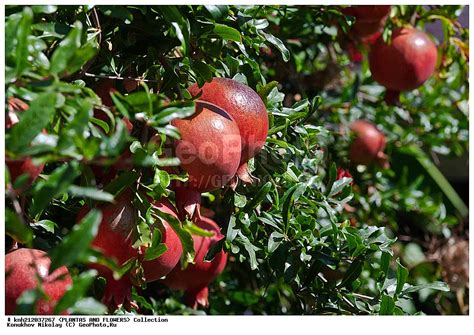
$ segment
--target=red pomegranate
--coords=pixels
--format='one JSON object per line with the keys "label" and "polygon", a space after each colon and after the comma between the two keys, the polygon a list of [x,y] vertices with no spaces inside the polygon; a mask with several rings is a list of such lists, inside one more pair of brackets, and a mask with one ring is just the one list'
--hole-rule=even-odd
{"label": "red pomegranate", "polygon": [[214,236],[210,237],[205,237],[193,235],[193,239],[195,252],[194,264],[189,264],[185,270],[182,270],[179,264],[169,273],[163,281],[163,283],[172,289],[180,290],[184,290],[186,303],[193,308],[197,308],[198,304],[204,306],[208,306],[208,286],[225,268],[227,261],[227,254],[222,250],[210,261],[205,261],[204,259],[207,253],[212,246],[225,237],[220,232],[219,226],[213,220],[203,217],[195,224],[206,230],[214,232]]}
{"label": "red pomegranate", "polygon": [[[13,159],[6,157],[5,159],[11,178],[12,185],[21,175],[26,175],[27,179],[25,183],[14,191],[17,195],[28,189],[37,178],[43,170],[45,164],[34,164],[32,157],[26,157],[17,159]],[[8,101],[8,111],[5,122],[6,129],[9,129],[19,122],[18,113],[26,110],[29,108],[28,104],[17,98],[11,97]]]}
{"label": "red pomegranate", "polygon": [[391,9],[391,5],[359,5],[357,6],[353,6],[347,7],[342,9],[342,12],[346,15],[354,16],[356,20],[352,28],[351,32],[351,36],[356,38],[362,40],[381,30],[383,27],[387,18],[390,13]]}
{"label": "red pomegranate", "polygon": [[174,143],[176,157],[180,159],[182,168],[189,174],[187,185],[175,185],[176,200],[181,219],[186,215],[192,217],[199,214],[200,193],[218,189],[227,184],[235,174],[239,165],[241,154],[241,139],[238,126],[231,116],[215,105],[202,101],[196,101],[196,112],[191,116],[185,119],[174,119],[171,124],[179,129],[182,138]]}
{"label": "red pomegranate", "polygon": [[240,133],[242,145],[242,151],[239,168],[236,175],[245,182],[252,183],[252,179],[249,174],[247,166],[247,162],[259,152],[265,144],[268,131],[269,124],[267,111],[264,103],[260,97],[256,92],[246,85],[234,80],[226,78],[213,78],[211,82],[205,83],[201,89],[196,83],[188,89],[192,96],[196,96],[202,92],[200,99],[215,104],[227,112],[234,119],[238,126]]}
{"label": "red pomegranate", "polygon": [[41,278],[41,287],[48,298],[47,300],[41,299],[37,302],[36,309],[36,313],[40,315],[52,315],[57,303],[72,284],[72,280],[68,270],[65,266],[60,267],[50,274],[49,271],[51,261],[46,252],[36,249],[22,248],[11,252],[5,255],[5,314],[10,315],[14,314],[17,307],[17,300],[25,291],[34,289],[39,285],[38,278]]}
{"label": "red pomegranate", "polygon": [[355,138],[350,147],[350,159],[353,164],[369,165],[374,162],[376,162],[386,168],[388,167],[388,161],[387,157],[384,153],[386,142],[384,134],[380,131],[377,128],[374,124],[364,120],[357,120],[352,123],[350,127],[355,134]]}
{"label": "red pomegranate", "polygon": [[[120,266],[130,259],[138,257],[138,250],[133,248],[133,233],[137,221],[135,209],[132,204],[133,196],[129,190],[126,190],[116,198],[113,204],[98,205],[98,209],[102,212],[102,221],[99,227],[98,233],[92,243],[92,247],[103,253],[103,255],[112,259]],[[129,276],[125,275],[119,280],[114,280],[112,270],[102,265],[94,264],[90,266],[95,269],[108,280],[102,302],[108,306],[115,307],[125,304],[129,304],[131,300],[130,292],[132,284]],[[78,212],[77,223],[91,210],[86,205]]]}
{"label": "red pomegranate", "polygon": [[380,36],[377,41],[370,51],[369,56],[369,64],[373,79],[387,88],[388,100],[389,103],[397,98],[399,92],[404,91],[412,90],[420,86],[434,73],[437,61],[437,48],[433,41],[424,33],[414,28],[398,28],[393,31],[392,36],[391,44],[386,44]]}
{"label": "red pomegranate", "polygon": [[[163,220],[161,229],[162,235],[161,242],[166,245],[167,249],[164,253],[154,260],[148,261],[143,261],[142,264],[146,281],[149,282],[155,281],[168,274],[179,262],[182,252],[182,247],[181,242],[178,236],[171,226],[167,222]],[[167,199],[163,198],[158,202],[154,202],[154,207],[165,213],[169,214],[177,218],[178,217],[176,209],[174,207]]]}

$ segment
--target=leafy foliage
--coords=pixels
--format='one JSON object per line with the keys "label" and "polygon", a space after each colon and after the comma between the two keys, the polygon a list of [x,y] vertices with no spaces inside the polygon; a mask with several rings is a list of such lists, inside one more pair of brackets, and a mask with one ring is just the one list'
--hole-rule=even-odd
{"label": "leafy foliage", "polygon": [[[257,183],[205,194],[204,206],[212,208],[226,238],[207,254],[209,259],[222,247],[230,254],[228,267],[211,288],[209,314],[370,314],[463,313],[461,305],[440,274],[441,262],[427,260],[434,255],[430,243],[437,246],[449,239],[463,237],[468,209],[430,158],[437,155],[460,156],[468,153],[468,30],[457,24],[461,6],[394,6],[383,35],[389,37],[392,27],[410,22],[421,28],[433,21],[442,23],[443,37],[438,41],[440,61],[435,75],[419,89],[402,94],[400,106],[389,106],[382,102],[383,89],[371,79],[366,59],[356,65],[347,54],[353,17],[343,15],[338,6],[129,6],[7,6],[5,28],[6,98],[15,97],[27,102],[30,107],[19,115],[19,123],[6,132],[6,155],[17,160],[28,156],[47,165],[41,176],[18,200],[7,181],[6,233],[19,243],[50,251],[53,267],[66,264],[73,272],[74,285],[58,304],[55,312],[105,314],[104,306],[99,303],[102,281],[93,270],[84,270],[84,265],[93,261],[108,265],[119,278],[135,264],[131,262],[120,268],[89,247],[101,218],[99,212],[91,212],[78,227],[74,225],[79,207],[112,201],[125,187],[136,187],[135,205],[138,211],[136,246],[149,245],[145,259],[155,259],[165,251],[160,234],[152,234],[152,224],[163,217],[177,232],[184,249],[182,264],[192,261],[194,253],[190,234],[207,234],[191,224],[180,225],[176,219],[153,208],[147,199],[174,198],[170,185],[173,180],[184,180],[186,176],[170,172],[180,161],[166,153],[166,142],[181,136],[170,120],[191,116],[195,108],[186,89],[193,81],[201,85],[215,76],[228,77],[249,85],[259,93],[269,112],[270,127],[265,149],[249,163]],[[386,135],[391,168],[351,166],[347,156],[351,138],[348,125],[360,117],[374,122]],[[157,282],[132,293],[141,314],[199,314],[180,303],[180,293],[169,291]],[[94,178],[94,167],[106,170],[124,159],[122,153],[129,149],[132,155],[126,159],[134,168],[119,173],[111,182],[102,184]],[[111,95],[113,106],[107,106],[95,90],[102,78],[114,79],[118,91]],[[353,178],[337,178],[337,168],[350,168]],[[130,134],[121,118],[128,117],[135,127]],[[441,310],[433,310],[430,302],[444,300]],[[94,109],[104,111],[107,122],[95,116]],[[138,90],[128,92],[126,81],[137,84]],[[35,301],[31,291],[22,300]]]}

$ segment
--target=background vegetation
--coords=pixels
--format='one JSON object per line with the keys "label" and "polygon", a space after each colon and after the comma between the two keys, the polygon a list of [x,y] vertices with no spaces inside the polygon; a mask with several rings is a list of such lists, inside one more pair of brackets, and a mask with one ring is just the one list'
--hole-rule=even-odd
{"label": "background vegetation", "polygon": [[[73,313],[106,313],[100,302],[103,280],[85,265],[92,260],[89,247],[94,224],[82,230],[74,229],[77,213],[84,203],[110,202],[120,189],[137,181],[156,199],[175,196],[169,188],[171,180],[185,177],[167,173],[162,167],[179,163],[174,159],[160,159],[162,145],[145,143],[142,129],[145,122],[165,138],[175,139],[180,135],[169,123],[171,119],[188,115],[194,108],[186,88],[195,81],[201,84],[215,76],[230,77],[247,84],[260,94],[269,112],[270,128],[265,148],[250,164],[258,184],[204,194],[204,206],[212,210],[226,238],[220,246],[230,253],[226,271],[210,286],[210,308],[193,311],[182,304],[181,295],[156,282],[134,290],[133,297],[140,308],[132,313],[155,314],[460,314],[468,312],[467,244],[468,232],[468,211],[458,193],[467,197],[467,183],[453,189],[439,170],[441,163],[468,154],[468,30],[457,21],[463,9],[459,6],[394,6],[384,32],[388,39],[392,28],[409,22],[422,30],[435,24],[442,29],[436,40],[440,52],[436,74],[418,89],[402,94],[400,106],[387,106],[383,101],[384,89],[371,79],[365,49],[352,42],[348,33],[355,18],[343,15],[337,6],[6,6],[5,29],[6,98],[17,97],[30,104],[14,131],[6,131],[6,153],[10,158],[30,156],[47,164],[40,178],[19,197],[13,194],[6,169],[6,228],[7,248],[13,241],[50,252],[55,265],[68,265],[75,285],[61,306]],[[390,168],[352,166],[348,160],[351,121],[361,118],[373,121],[386,136]],[[99,162],[103,167],[114,163],[128,146],[133,152],[134,169],[120,173],[109,185],[96,184],[91,167]],[[104,106],[94,90],[100,78],[113,78],[119,92],[113,95],[114,108]],[[92,116],[94,107],[104,110],[112,120],[112,126]],[[125,115],[136,125],[130,136],[120,119]],[[338,167],[349,170],[353,178],[337,178]],[[354,47],[363,55],[361,62],[353,61]],[[454,168],[462,175],[468,166],[459,164]],[[132,92],[133,83],[141,84]],[[143,217],[137,227],[147,222]],[[121,308],[112,313],[126,313]]]}

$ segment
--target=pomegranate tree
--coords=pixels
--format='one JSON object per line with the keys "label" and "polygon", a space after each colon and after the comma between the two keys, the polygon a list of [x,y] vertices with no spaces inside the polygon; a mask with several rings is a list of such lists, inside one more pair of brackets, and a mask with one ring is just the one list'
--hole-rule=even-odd
{"label": "pomegranate tree", "polygon": [[[179,262],[182,252],[182,247],[180,239],[168,222],[162,220],[160,224],[157,225],[161,231],[161,243],[166,244],[167,250],[156,259],[149,261],[143,261],[142,264],[146,281],[149,282],[155,281],[168,274]],[[165,198],[159,201],[154,203],[154,207],[163,212],[171,215],[177,218],[178,217],[177,212],[173,205]],[[147,250],[143,250],[144,253]]]}
{"label": "pomegranate tree", "polygon": [[267,111],[264,103],[260,97],[256,92],[246,85],[234,80],[226,78],[213,78],[211,82],[206,83],[200,88],[196,83],[189,88],[191,95],[196,96],[200,95],[199,99],[213,103],[223,109],[234,119],[238,126],[240,132],[242,147],[242,151],[240,159],[240,165],[237,171],[237,176],[246,183],[252,181],[248,171],[247,162],[259,152],[265,144],[268,131],[269,124]]}
{"label": "pomegranate tree", "polygon": [[202,101],[196,101],[196,112],[188,118],[172,120],[172,124],[179,129],[181,136],[180,140],[175,141],[175,153],[181,162],[181,168],[189,174],[188,182],[184,185],[176,185],[176,200],[179,212],[181,216],[189,215],[190,217],[199,216],[200,193],[218,189],[227,184],[235,174],[239,165],[241,154],[241,139],[238,126],[232,117],[222,109],[215,105]]}
{"label": "pomegranate tree", "polygon": [[[136,211],[132,204],[133,196],[131,192],[127,190],[118,196],[112,204],[99,205],[98,208],[102,213],[102,218],[97,235],[91,244],[92,247],[99,251],[105,256],[114,260],[120,266],[130,259],[138,257],[138,250],[132,247],[133,243],[133,234],[137,220]],[[129,276],[125,275],[119,280],[114,279],[112,271],[108,268],[99,264],[92,264],[91,267],[97,270],[99,274],[106,278],[107,282],[103,298],[102,299],[103,303],[112,307],[116,307],[125,304],[130,304],[131,300],[131,280]],[[90,210],[86,205],[78,213],[77,221],[80,221]]]}
{"label": "pomegranate tree", "polygon": [[25,291],[35,289],[41,282],[41,287],[48,299],[39,299],[35,308],[36,313],[42,315],[48,315],[52,314],[57,303],[72,284],[72,280],[68,270],[64,265],[53,272],[49,273],[51,261],[46,252],[40,250],[27,248],[21,248],[13,251],[5,255],[5,314],[10,315],[15,314],[17,306],[17,300]]}
{"label": "pomegranate tree", "polygon": [[[11,178],[12,185],[20,176],[24,175],[27,176],[27,181],[19,188],[15,189],[15,193],[19,194],[26,190],[38,177],[43,170],[45,164],[35,164],[30,156],[16,159],[9,158],[7,155],[5,159]],[[10,98],[8,102],[8,111],[5,122],[6,129],[9,129],[19,122],[18,113],[26,110],[30,107],[25,102],[17,98]]]}
{"label": "pomegranate tree", "polygon": [[369,55],[369,64],[373,79],[387,88],[386,99],[388,103],[396,103],[400,92],[412,90],[422,85],[434,73],[437,61],[437,48],[433,41],[423,32],[414,28],[408,27],[394,29],[392,36],[391,44],[386,44],[381,35],[371,49]]}
{"label": "pomegranate tree", "polygon": [[188,264],[187,268],[182,270],[179,264],[167,275],[163,282],[164,284],[173,289],[184,290],[186,303],[194,309],[199,305],[208,306],[208,286],[225,268],[227,261],[227,254],[222,250],[216,254],[214,258],[210,261],[205,261],[204,259],[210,248],[225,237],[221,233],[218,225],[213,220],[203,217],[195,223],[199,227],[214,233],[213,237],[206,237],[193,235],[194,248],[196,252],[194,260],[194,264]]}
{"label": "pomegranate tree", "polygon": [[350,147],[350,161],[354,164],[368,165],[375,162],[384,167],[388,167],[388,159],[384,152],[386,141],[384,134],[380,131],[379,131],[375,125],[365,120],[358,120],[351,123],[350,129],[355,133],[355,137]]}

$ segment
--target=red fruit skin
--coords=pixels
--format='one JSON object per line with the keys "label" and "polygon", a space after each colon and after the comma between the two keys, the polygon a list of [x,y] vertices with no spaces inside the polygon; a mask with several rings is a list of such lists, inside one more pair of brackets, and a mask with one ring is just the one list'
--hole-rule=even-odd
{"label": "red fruit skin", "polygon": [[113,92],[117,91],[115,87],[115,81],[111,79],[103,79],[98,82],[98,83],[95,89],[96,94],[101,98],[103,104],[108,107],[112,107],[114,104],[112,99],[110,95]]}
{"label": "red fruit skin", "polygon": [[[132,247],[133,241],[133,232],[136,225],[136,212],[132,204],[132,194],[127,190],[121,194],[115,199],[115,203],[98,206],[98,208],[102,213],[102,220],[97,235],[90,245],[95,249],[103,253],[103,255],[112,259],[119,265],[123,265],[129,259],[138,257],[138,250]],[[98,264],[93,264],[89,267],[96,269],[100,275],[104,276],[107,280],[106,288],[102,302],[108,306],[117,307],[131,300],[130,294],[131,284],[129,277],[125,275],[118,281],[114,279],[112,271],[106,267]],[[91,210],[86,205],[78,212],[77,223]]]}
{"label": "red fruit skin", "polygon": [[214,236],[210,237],[205,237],[193,235],[194,248],[196,253],[194,258],[195,264],[189,264],[185,270],[182,270],[179,264],[169,273],[163,281],[163,283],[172,289],[181,290],[185,290],[185,295],[186,301],[191,307],[196,308],[198,304],[208,306],[208,290],[207,286],[224,270],[227,262],[227,254],[222,250],[215,255],[214,259],[209,262],[203,260],[210,248],[224,237],[221,233],[218,225],[212,220],[201,216],[201,219],[195,223],[199,227],[214,232]]}
{"label": "red fruit skin", "polygon": [[181,139],[175,142],[175,150],[176,156],[180,159],[182,169],[189,173],[188,187],[200,192],[200,193],[217,189],[227,184],[235,174],[239,165],[241,150],[241,140],[238,126],[231,116],[219,107],[199,100],[196,104],[196,113],[185,119],[174,119],[171,124],[178,128],[181,134]]}
{"label": "red fruit skin", "polygon": [[363,21],[379,21],[385,17],[389,14],[391,9],[391,5],[356,5],[348,7],[342,9],[342,12],[346,15],[355,16],[356,20]]}
{"label": "red fruit skin", "polygon": [[342,9],[342,12],[346,15],[354,16],[356,20],[351,30],[351,35],[356,37],[359,39],[364,39],[377,32],[383,27],[387,18],[390,13],[391,9],[391,5],[361,5],[359,6],[353,6],[347,7]]}
{"label": "red fruit skin", "polygon": [[[163,227],[161,228],[162,236],[161,243],[166,244],[167,250],[157,258],[151,261],[143,261],[142,264],[144,271],[146,282],[150,282],[155,281],[168,274],[178,263],[182,254],[182,247],[181,242],[178,236],[171,226],[164,220],[162,221]],[[174,207],[167,199],[163,198],[158,202],[154,202],[154,207],[165,213],[169,214],[177,218],[179,217],[176,210]],[[142,250],[144,255],[146,250]]]}
{"label": "red fruit skin", "polygon": [[53,314],[54,308],[66,291],[73,284],[68,269],[64,266],[60,267],[50,274],[49,269],[51,261],[45,252],[37,249],[22,248],[11,252],[5,255],[5,315],[14,315],[17,307],[16,300],[27,290],[34,289],[38,286],[37,275],[42,279],[42,288],[49,299],[46,301],[42,299],[38,301],[36,308],[36,313],[40,315],[49,315]]}
{"label": "red fruit skin", "polygon": [[[14,190],[17,195],[29,188],[42,172],[44,167],[44,164],[35,165],[31,157],[27,157],[19,159],[11,159],[5,156],[5,161],[10,173],[12,185],[14,184],[18,177],[22,175],[27,175],[28,177],[27,181],[19,188]],[[11,97],[13,98],[9,98],[8,104],[9,110],[6,117],[5,123],[6,129],[9,129],[19,122],[19,119],[17,113],[27,110],[29,108],[28,104],[17,98]],[[42,133],[46,133],[44,129]]]}
{"label": "red fruit skin", "polygon": [[391,44],[386,44],[380,36],[369,52],[369,64],[373,79],[390,90],[399,92],[412,90],[420,86],[434,73],[437,61],[437,47],[433,42],[425,33],[413,28],[398,28],[393,31]]}
{"label": "red fruit skin", "polygon": [[[342,179],[344,177],[353,179],[353,177],[350,172],[349,170],[338,167],[337,172],[336,180]],[[353,183],[354,182],[349,183],[352,185]]]}
{"label": "red fruit skin", "polygon": [[364,120],[357,120],[352,123],[350,127],[355,134],[355,138],[350,147],[350,159],[353,164],[369,165],[370,164],[377,161],[385,163],[386,159],[385,155],[383,153],[386,143],[384,134],[378,130],[376,126],[369,122]]}
{"label": "red fruit skin", "polygon": [[211,82],[205,83],[201,89],[196,83],[188,89],[192,96],[197,96],[201,91],[202,93],[199,99],[215,104],[224,110],[233,117],[238,126],[242,140],[242,153],[240,161],[243,164],[253,157],[261,150],[265,143],[269,128],[268,114],[264,103],[260,97],[256,92],[246,85],[234,80],[226,78],[213,78]]}
{"label": "red fruit skin", "polygon": [[13,185],[19,176],[23,175],[27,175],[28,177],[27,181],[23,185],[14,191],[17,195],[29,188],[42,172],[45,164],[34,165],[32,158],[28,157],[26,158],[13,160],[6,157],[6,163],[10,173],[12,183]]}

